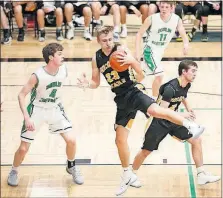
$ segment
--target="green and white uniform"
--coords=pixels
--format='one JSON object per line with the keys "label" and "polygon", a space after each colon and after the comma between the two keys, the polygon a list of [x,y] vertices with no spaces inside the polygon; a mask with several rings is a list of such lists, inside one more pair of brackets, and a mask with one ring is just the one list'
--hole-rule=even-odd
{"label": "green and white uniform", "polygon": [[172,13],[168,21],[164,22],[160,17],[160,13],[156,13],[156,14],[151,15],[151,25],[148,29],[147,32],[148,36],[147,36],[145,45],[143,53],[143,69],[146,75],[158,75],[162,74],[163,70],[163,68],[161,64],[161,60],[163,56],[165,50],[167,46],[173,37],[174,35],[180,18],[176,14]]}
{"label": "green and white uniform", "polygon": [[35,74],[38,80],[37,85],[33,89],[31,93],[30,103],[27,108],[29,114],[31,119],[34,123],[35,131],[27,131],[24,123],[23,125],[21,135],[21,139],[26,142],[32,142],[37,132],[40,127],[45,121],[49,126],[49,131],[52,133],[63,133],[68,131],[72,129],[72,125],[66,116],[63,107],[61,103],[62,87],[63,83],[67,76],[67,69],[63,64],[59,69],[56,75],[51,75],[47,73],[43,67],[39,68],[34,74]]}

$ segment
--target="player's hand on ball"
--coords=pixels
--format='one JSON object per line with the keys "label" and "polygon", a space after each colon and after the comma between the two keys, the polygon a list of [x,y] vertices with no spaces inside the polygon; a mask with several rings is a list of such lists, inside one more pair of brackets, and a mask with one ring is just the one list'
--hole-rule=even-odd
{"label": "player's hand on ball", "polygon": [[131,65],[135,59],[134,58],[129,52],[125,53],[124,53],[120,51],[121,52],[117,54],[118,62],[123,63],[119,66],[127,65]]}
{"label": "player's hand on ball", "polygon": [[79,88],[83,88],[84,89],[89,87],[89,82],[86,77],[86,75],[87,74],[83,73],[80,78],[77,78],[78,82],[77,84]]}
{"label": "player's hand on ball", "polygon": [[26,118],[28,119],[25,119],[25,124],[27,131],[34,131],[35,129],[35,127],[33,122],[30,118]]}

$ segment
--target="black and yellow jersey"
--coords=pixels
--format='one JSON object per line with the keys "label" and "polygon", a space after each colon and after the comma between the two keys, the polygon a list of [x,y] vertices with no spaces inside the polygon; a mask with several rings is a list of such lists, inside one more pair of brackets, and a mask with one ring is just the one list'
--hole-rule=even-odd
{"label": "black and yellow jersey", "polygon": [[96,52],[96,60],[97,66],[102,74],[103,74],[106,80],[111,87],[112,92],[113,92],[117,95],[123,94],[123,93],[127,91],[127,89],[136,84],[136,79],[134,75],[133,69],[130,66],[128,70],[122,72],[118,72],[112,69],[110,65],[109,59],[112,53],[117,50],[117,45],[115,45],[111,52],[108,56],[103,53],[102,49],[101,49]]}
{"label": "black and yellow jersey", "polygon": [[181,83],[179,78],[175,78],[162,85],[159,90],[159,95],[157,101],[158,104],[160,104],[161,100],[165,101],[170,103],[168,107],[169,108],[175,111],[177,111],[179,106],[184,99],[187,98],[187,94],[189,89],[191,86],[191,84],[189,83],[184,87],[181,86]]}

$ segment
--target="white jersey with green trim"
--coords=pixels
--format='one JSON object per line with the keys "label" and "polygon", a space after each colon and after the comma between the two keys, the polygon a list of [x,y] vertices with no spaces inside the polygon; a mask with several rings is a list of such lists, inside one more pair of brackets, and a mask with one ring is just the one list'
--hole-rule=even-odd
{"label": "white jersey with green trim", "polygon": [[146,39],[146,43],[145,47],[150,47],[152,52],[155,53],[163,54],[165,49],[173,37],[175,33],[178,23],[178,22],[180,18],[176,14],[172,13],[168,21],[163,21],[161,18],[160,13],[156,13],[156,14],[151,15],[151,26],[148,28],[147,33],[148,35]]}
{"label": "white jersey with green trim", "polygon": [[61,65],[63,66],[60,66],[58,71],[56,75],[51,75],[45,71],[44,67],[41,67],[34,72],[36,76],[38,81],[37,85],[33,89],[31,93],[31,95],[30,102],[35,106],[46,108],[52,108],[57,106],[61,101],[61,92],[63,83],[67,76],[67,70],[65,65]]}

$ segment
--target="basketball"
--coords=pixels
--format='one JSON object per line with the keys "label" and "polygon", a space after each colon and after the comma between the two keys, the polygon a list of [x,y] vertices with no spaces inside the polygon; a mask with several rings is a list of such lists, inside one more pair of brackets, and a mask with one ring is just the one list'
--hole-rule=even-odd
{"label": "basketball", "polygon": [[109,61],[111,68],[118,72],[122,72],[127,70],[129,66],[130,65],[125,65],[121,66],[122,63],[117,61],[119,60],[117,57],[117,56],[120,52],[124,54],[125,54],[127,53],[123,50],[119,50],[114,52],[113,52],[110,57]]}

